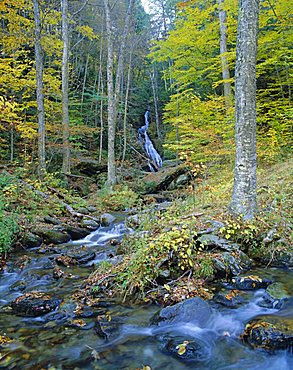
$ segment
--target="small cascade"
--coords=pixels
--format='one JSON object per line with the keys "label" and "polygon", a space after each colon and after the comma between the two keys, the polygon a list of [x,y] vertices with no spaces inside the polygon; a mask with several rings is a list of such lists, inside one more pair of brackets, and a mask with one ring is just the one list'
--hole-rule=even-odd
{"label": "small cascade", "polygon": [[138,131],[139,135],[139,141],[141,142],[148,157],[149,158],[148,165],[152,173],[153,172],[158,171],[162,166],[162,159],[160,155],[155,148],[152,142],[147,133],[147,131],[149,124],[149,111],[147,110],[144,115],[145,123],[142,127],[140,127]]}

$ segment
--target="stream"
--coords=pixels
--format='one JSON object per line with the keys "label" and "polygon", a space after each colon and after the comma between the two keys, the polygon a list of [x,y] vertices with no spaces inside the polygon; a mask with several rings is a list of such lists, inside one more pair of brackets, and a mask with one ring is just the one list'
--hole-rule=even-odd
{"label": "stream", "polygon": [[[136,306],[121,306],[110,302],[101,302],[100,306],[91,308],[92,312],[82,319],[87,323],[84,327],[75,327],[69,323],[75,318],[75,304],[71,297],[72,293],[80,288],[82,282],[94,269],[94,265],[102,261],[115,258],[115,247],[109,242],[114,239],[119,240],[128,230],[121,221],[109,227],[101,227],[83,239],[78,241],[56,246],[55,250],[40,254],[38,249],[31,249],[25,252],[30,258],[25,266],[17,267],[16,261],[25,253],[19,251],[10,259],[5,270],[0,276],[0,336],[5,334],[14,341],[0,347],[0,369],[110,369],[141,369],[145,366],[159,370],[201,369],[222,370],[230,369],[241,370],[286,370],[293,369],[293,355],[287,351],[280,351],[270,354],[264,350],[253,350],[241,342],[239,338],[249,320],[258,315],[283,315],[282,310],[263,308],[259,304],[264,290],[245,291],[244,300],[240,307],[232,309],[212,303],[212,314],[204,324],[192,322],[161,326],[150,325],[150,320],[158,310],[156,305]],[[10,303],[22,294],[36,290],[45,292],[61,300],[59,308],[45,315],[36,317],[25,317],[15,315],[10,308]],[[71,278],[53,279],[53,272],[56,257],[64,250],[83,246],[89,251],[95,251],[95,258],[86,264],[61,268],[72,275]],[[198,343],[201,349],[200,355],[193,361],[183,360],[166,352],[163,343],[166,336],[177,337]],[[284,284],[289,294],[293,296],[293,271],[269,268],[252,271],[251,274],[267,277]],[[95,317],[107,314],[109,318],[106,330],[109,335],[107,339],[99,337],[94,330]],[[289,315],[291,321],[293,316],[292,306]]]}

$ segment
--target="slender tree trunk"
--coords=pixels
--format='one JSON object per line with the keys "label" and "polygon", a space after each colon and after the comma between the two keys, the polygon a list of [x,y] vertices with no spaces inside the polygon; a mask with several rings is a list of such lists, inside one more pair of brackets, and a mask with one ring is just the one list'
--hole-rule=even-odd
{"label": "slender tree trunk", "polygon": [[253,217],[256,210],[256,66],[259,0],[239,0],[239,7],[238,26],[236,48],[236,65],[235,76],[236,92],[235,96],[236,100],[236,126],[235,130],[236,146],[236,152],[234,182],[232,198],[230,205],[231,211],[236,214],[242,215],[244,219],[249,219]]}
{"label": "slender tree trunk", "polygon": [[35,51],[36,73],[36,84],[37,86],[36,91],[37,99],[38,121],[38,174],[40,178],[43,178],[46,171],[45,152],[45,114],[44,105],[43,82],[43,56],[41,42],[41,25],[39,4],[38,0],[33,0],[34,11],[35,31]]}
{"label": "slender tree trunk", "polygon": [[218,0],[219,8],[220,31],[220,51],[221,55],[222,73],[222,78],[227,82],[224,82],[224,92],[225,104],[226,108],[230,108],[232,105],[232,96],[231,83],[226,81],[230,79],[230,74],[227,57],[226,55],[227,51],[227,28],[226,24],[227,18],[227,14],[225,10],[223,8],[224,0]]}
{"label": "slender tree trunk", "polygon": [[102,159],[103,141],[104,126],[103,111],[103,100],[104,86],[102,76],[101,79],[101,90],[100,88],[102,99],[101,97],[100,106],[100,135],[99,152],[99,163],[101,163]]}
{"label": "slender tree trunk", "polygon": [[106,20],[107,40],[107,78],[108,100],[108,175],[107,182],[109,186],[114,186],[117,182],[115,156],[115,142],[116,126],[118,107],[120,96],[120,90],[123,67],[124,51],[126,43],[126,38],[128,33],[132,9],[134,0],[129,0],[129,4],[124,24],[124,29],[121,40],[116,71],[115,88],[113,80],[114,62],[113,35],[109,1],[108,0],[104,0],[105,16]]}
{"label": "slender tree trunk", "polygon": [[132,59],[132,51],[131,49],[129,60],[129,64],[127,76],[127,83],[125,95],[124,117],[123,124],[123,147],[122,162],[124,162],[126,154],[127,140],[127,118],[128,102],[130,86],[131,69]]}
{"label": "slender tree trunk", "polygon": [[88,52],[86,60],[84,76],[82,88],[81,103],[81,112],[83,111],[83,107],[84,97],[85,90],[87,77],[88,67],[89,63],[90,53]]}
{"label": "slender tree trunk", "polygon": [[13,124],[11,124],[10,133],[10,161],[13,162],[14,158],[14,129]]}
{"label": "slender tree trunk", "polygon": [[69,116],[69,102],[68,89],[69,81],[68,83],[69,75],[68,69],[69,51],[69,30],[68,7],[68,0],[62,0],[62,34],[63,46],[62,69],[62,120],[63,142],[63,158],[62,173],[70,173],[70,139]]}
{"label": "slender tree trunk", "polygon": [[157,136],[159,140],[161,135],[160,136],[159,121],[158,103],[157,78],[155,68],[153,65],[153,70],[151,74],[151,81],[153,93],[154,106],[155,110],[155,116],[156,124]]}

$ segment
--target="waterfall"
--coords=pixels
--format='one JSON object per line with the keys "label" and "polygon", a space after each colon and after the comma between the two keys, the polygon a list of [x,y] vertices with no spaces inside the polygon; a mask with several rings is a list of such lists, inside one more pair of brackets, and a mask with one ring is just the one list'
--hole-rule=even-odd
{"label": "waterfall", "polygon": [[147,110],[144,115],[145,123],[142,127],[140,127],[138,131],[139,135],[139,140],[142,144],[147,155],[149,159],[148,164],[149,167],[152,172],[158,171],[162,166],[162,159],[161,157],[155,148],[152,142],[147,133],[147,131],[149,124],[149,111]]}

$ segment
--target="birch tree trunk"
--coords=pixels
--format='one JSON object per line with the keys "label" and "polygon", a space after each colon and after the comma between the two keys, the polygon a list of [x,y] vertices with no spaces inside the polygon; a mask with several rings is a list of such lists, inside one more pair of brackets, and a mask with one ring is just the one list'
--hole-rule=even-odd
{"label": "birch tree trunk", "polygon": [[150,73],[152,88],[153,93],[153,97],[155,112],[155,116],[156,124],[157,136],[159,140],[160,138],[160,134],[159,121],[158,102],[158,94],[157,77],[155,67],[154,65],[153,68],[153,69],[151,73]]}
{"label": "birch tree trunk", "polygon": [[105,14],[106,21],[107,41],[107,85],[108,107],[108,172],[107,181],[110,186],[114,185],[117,181],[115,159],[115,133],[116,129],[115,114],[115,99],[114,94],[113,71],[114,67],[113,40],[113,35],[111,18],[110,13],[110,6],[108,0],[104,0]]}
{"label": "birch tree trunk", "polygon": [[122,162],[126,161],[125,160],[127,144],[127,120],[128,102],[130,86],[131,71],[132,61],[132,50],[131,50],[129,59],[129,63],[127,75],[127,82],[125,96],[124,116],[123,125],[123,147]]}
{"label": "birch tree trunk", "polygon": [[235,130],[236,148],[235,170],[234,177],[234,184],[230,208],[232,212],[238,215],[242,215],[244,219],[252,219],[256,210],[256,67],[259,0],[239,0],[239,5],[238,26],[236,48],[236,63],[235,78],[236,92],[235,96],[236,100],[236,126]]}
{"label": "birch tree trunk", "polygon": [[38,122],[38,174],[40,178],[43,178],[46,170],[45,153],[45,116],[44,105],[43,82],[43,56],[41,42],[41,25],[39,4],[38,0],[33,0],[34,12],[35,38],[35,52],[36,74],[36,90],[37,100]]}
{"label": "birch tree trunk", "polygon": [[[227,28],[226,24],[227,18],[227,14],[225,10],[223,8],[224,0],[218,0],[219,8],[220,31],[220,49],[222,69],[222,76],[223,80],[229,80],[230,78],[230,74],[227,57],[226,55],[227,51]],[[231,83],[229,82],[224,82],[224,92],[225,104],[226,108],[230,108],[232,105],[232,96]]]}
{"label": "birch tree trunk", "polygon": [[68,85],[68,81],[69,75],[68,71],[69,49],[69,30],[68,7],[68,0],[61,0],[62,10],[62,34],[63,46],[62,69],[62,122],[63,144],[63,158],[62,173],[70,173],[70,143],[69,114],[69,108]]}
{"label": "birch tree trunk", "polygon": [[129,30],[130,18],[134,1],[135,0],[129,0],[128,10],[125,19],[124,26],[117,62],[115,84],[114,88],[113,76],[114,72],[114,55],[113,36],[110,4],[108,0],[104,0],[105,16],[106,20],[107,42],[107,78],[108,100],[108,173],[107,182],[109,186],[114,186],[117,182],[115,156],[115,144],[116,126],[118,107],[120,96],[120,90],[123,67],[124,53],[128,31]]}

